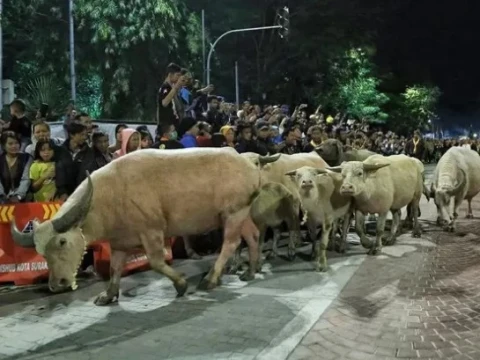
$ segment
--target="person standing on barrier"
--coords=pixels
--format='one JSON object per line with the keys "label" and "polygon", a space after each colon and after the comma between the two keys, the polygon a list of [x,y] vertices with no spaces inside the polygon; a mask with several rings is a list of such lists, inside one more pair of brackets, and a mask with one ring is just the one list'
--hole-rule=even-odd
{"label": "person standing on barrier", "polygon": [[34,154],[34,161],[30,168],[30,177],[32,189],[34,193],[34,201],[39,202],[48,202],[53,201],[56,192],[55,177],[55,145],[53,140],[42,140],[37,141]]}
{"label": "person standing on barrier", "polygon": [[11,131],[6,131],[1,136],[0,141],[3,151],[2,155],[0,155],[0,203],[16,203],[25,201],[30,185],[29,171],[32,160],[31,156],[25,153],[20,152],[20,140],[18,135]]}

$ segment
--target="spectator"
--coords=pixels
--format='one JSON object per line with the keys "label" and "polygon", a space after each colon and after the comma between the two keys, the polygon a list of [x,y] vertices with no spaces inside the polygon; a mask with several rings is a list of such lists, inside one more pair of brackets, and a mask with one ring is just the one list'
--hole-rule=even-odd
{"label": "spectator", "polygon": [[82,113],[76,115],[74,120],[80,123],[86,127],[88,136],[90,140],[93,130],[94,125],[92,120],[88,113],[84,112],[80,112]]}
{"label": "spectator", "polygon": [[182,122],[179,129],[179,134],[181,137],[180,143],[186,148],[196,147],[198,146],[196,138],[197,134],[198,136],[199,129],[197,120],[190,117],[186,117]]}
{"label": "spectator", "polygon": [[159,149],[179,149],[184,147],[180,142],[176,140],[177,138],[177,134],[175,130],[175,125],[164,124],[157,127],[157,136],[160,139],[152,145],[152,148]]}
{"label": "spectator", "polygon": [[2,134],[0,142],[4,152],[0,157],[0,201],[4,203],[17,203],[25,200],[30,186],[29,172],[32,159],[30,155],[20,152],[20,143],[19,136],[12,131],[7,131]]}
{"label": "spectator", "polygon": [[108,150],[109,153],[113,153],[121,149],[122,140],[122,136],[121,134],[123,130],[128,128],[129,127],[125,124],[117,124],[115,128],[115,144],[109,147]]}
{"label": "spectator", "polygon": [[285,129],[282,135],[282,136],[284,140],[279,146],[279,152],[285,154],[291,154],[300,153],[302,148],[298,145],[297,141],[298,135],[298,128],[294,127],[289,127]]}
{"label": "spectator", "polygon": [[87,130],[85,126],[77,122],[72,122],[67,128],[68,139],[63,144],[55,149],[56,157],[55,181],[57,190],[56,198],[61,201],[64,201],[73,193],[77,186],[77,181],[79,169],[79,163],[82,162],[86,155],[88,154],[89,148],[86,142],[87,138]]}
{"label": "spectator", "polygon": [[37,141],[36,144],[34,154],[34,161],[31,165],[29,175],[32,189],[34,193],[34,201],[39,202],[48,202],[53,200],[56,193],[55,178],[55,150],[56,146],[53,140],[45,138]]}
{"label": "spectator", "polygon": [[15,99],[10,105],[11,122],[5,124],[4,128],[14,132],[19,135],[21,144],[20,151],[24,151],[24,150],[31,141],[32,134],[31,125],[31,121],[27,118],[26,113],[26,106],[23,100],[19,99]]}
{"label": "spectator", "polygon": [[[51,133],[50,131],[50,127],[47,122],[40,121],[33,124],[32,133],[33,131],[33,140],[32,144],[28,145],[24,151],[33,157],[34,157],[36,145],[37,142],[41,140],[50,140]],[[61,145],[62,141],[61,139],[56,139],[52,139],[52,140],[56,146]]]}
{"label": "spectator", "polygon": [[233,147],[234,149],[235,145],[235,135],[233,127],[228,125],[224,125],[220,130],[220,133],[224,136],[225,140],[225,145],[223,146]]}
{"label": "spectator", "polygon": [[303,150],[305,152],[309,152],[313,151],[316,147],[320,146],[322,142],[323,132],[320,126],[316,125],[310,127],[308,131],[308,135],[310,136],[310,140],[305,146]]}
{"label": "spectator", "polygon": [[237,125],[237,144],[234,146],[238,153],[252,152],[258,153],[258,149],[257,142],[253,139],[253,135],[252,126],[250,123],[242,122]]}
{"label": "spectator", "polygon": [[212,143],[211,126],[206,122],[199,122],[198,125],[198,130],[199,128],[198,134],[196,138],[198,146],[201,147],[212,147]]}
{"label": "spectator", "polygon": [[147,149],[152,147],[153,141],[152,137],[150,133],[150,132],[142,130],[143,131],[139,131],[140,136],[141,140],[141,149]]}
{"label": "spectator", "polygon": [[222,126],[226,124],[226,119],[224,113],[219,111],[219,100],[217,96],[210,95],[207,99],[208,109],[205,115],[206,120],[212,127],[212,132],[218,132]]}
{"label": "spectator", "polygon": [[117,158],[125,155],[131,152],[141,149],[141,142],[140,133],[133,129],[127,128],[122,131],[122,145],[121,149],[116,151],[113,156],[113,158]]}
{"label": "spectator", "polygon": [[277,153],[276,148],[271,138],[271,131],[269,123],[261,119],[256,122],[257,133],[258,153],[263,156],[269,154],[271,155]]}
{"label": "spectator", "polygon": [[109,147],[109,138],[107,134],[101,131],[97,131],[92,134],[92,147],[83,161],[82,161],[78,175],[77,182],[79,185],[86,177],[86,171],[92,173],[97,170],[106,165],[113,160],[112,154],[108,151]]}
{"label": "spectator", "polygon": [[178,94],[179,91],[184,85],[186,78],[181,74],[182,68],[176,64],[172,63],[167,66],[167,75],[164,82],[160,88],[158,93],[157,116],[157,124],[159,125],[164,123],[178,125],[179,123],[178,109],[175,108],[175,103],[174,99]]}

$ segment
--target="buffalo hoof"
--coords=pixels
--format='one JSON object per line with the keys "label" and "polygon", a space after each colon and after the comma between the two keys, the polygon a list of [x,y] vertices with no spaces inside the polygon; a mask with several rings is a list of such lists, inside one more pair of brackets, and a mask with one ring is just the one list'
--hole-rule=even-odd
{"label": "buffalo hoof", "polygon": [[373,247],[366,253],[369,255],[373,256],[377,255],[380,251],[377,247]]}
{"label": "buffalo hoof", "polygon": [[199,253],[193,252],[189,252],[191,253],[187,253],[188,258],[190,259],[197,260],[201,260],[203,257],[198,254]]}
{"label": "buffalo hoof", "polygon": [[446,232],[454,232],[455,230],[455,228],[453,224],[449,224],[445,226],[444,226],[443,230]]}
{"label": "buffalo hoof", "polygon": [[182,279],[182,280],[176,283],[174,283],[174,286],[177,292],[177,297],[181,297],[185,294],[188,289],[188,284],[186,280],[184,279]]}
{"label": "buffalo hoof", "polygon": [[243,272],[239,277],[240,280],[245,282],[250,281],[255,279],[255,275],[249,270],[247,270]]}
{"label": "buffalo hoof", "polygon": [[344,242],[340,242],[342,243],[338,243],[335,250],[337,253],[341,253],[342,254],[346,253],[347,248],[347,244]]}
{"label": "buffalo hoof", "polygon": [[288,250],[287,257],[289,261],[294,261],[296,257],[296,249],[288,248]]}
{"label": "buffalo hoof", "polygon": [[208,279],[204,278],[197,287],[198,290],[205,291],[213,290],[213,289],[218,285],[213,282],[209,281]]}
{"label": "buffalo hoof", "polygon": [[115,302],[118,302],[119,294],[113,295],[108,294],[107,291],[103,291],[105,292],[100,293],[94,301],[94,304],[98,306],[105,306]]}
{"label": "buffalo hoof", "polygon": [[327,272],[328,270],[328,265],[326,264],[317,264],[316,267],[316,271],[319,272]]}
{"label": "buffalo hoof", "polygon": [[240,263],[234,263],[228,268],[227,272],[229,275],[233,275],[238,274],[236,273],[242,269],[242,264]]}
{"label": "buffalo hoof", "polygon": [[417,238],[421,238],[422,231],[419,229],[414,229],[412,232],[412,237]]}
{"label": "buffalo hoof", "polygon": [[454,212],[453,214],[453,218],[456,219],[458,218],[458,213]]}
{"label": "buffalo hoof", "polygon": [[271,260],[276,259],[278,255],[277,254],[276,252],[272,251],[271,250],[268,254],[267,252],[266,259]]}
{"label": "buffalo hoof", "polygon": [[383,240],[382,238],[382,241],[383,245],[387,246],[391,246],[395,244],[396,240],[396,237],[392,236],[391,236]]}
{"label": "buffalo hoof", "polygon": [[469,219],[473,219],[474,218],[473,214],[467,214],[466,218]]}
{"label": "buffalo hoof", "polygon": [[441,226],[442,224],[442,219],[439,217],[438,216],[436,222],[437,226]]}

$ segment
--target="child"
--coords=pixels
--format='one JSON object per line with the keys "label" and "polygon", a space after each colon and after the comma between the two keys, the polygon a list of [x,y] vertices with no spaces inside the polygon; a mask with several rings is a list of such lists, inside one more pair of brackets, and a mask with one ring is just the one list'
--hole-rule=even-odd
{"label": "child", "polygon": [[115,159],[133,151],[141,149],[141,138],[139,133],[133,129],[129,128],[122,130],[121,143],[121,149],[116,151],[114,154]]}
{"label": "child", "polygon": [[47,202],[52,201],[56,193],[55,178],[55,168],[54,149],[55,145],[53,140],[40,139],[36,144],[34,156],[34,161],[30,168],[30,173],[31,185],[34,192],[34,200],[37,202]]}

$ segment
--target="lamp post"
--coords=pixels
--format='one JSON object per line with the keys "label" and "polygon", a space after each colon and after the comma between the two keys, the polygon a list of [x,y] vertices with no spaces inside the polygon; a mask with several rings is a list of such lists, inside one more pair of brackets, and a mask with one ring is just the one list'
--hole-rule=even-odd
{"label": "lamp post", "polygon": [[251,31],[267,30],[272,29],[279,29],[284,27],[281,25],[275,25],[273,26],[259,27],[253,28],[237,29],[228,31],[219,36],[212,45],[208,54],[207,61],[206,76],[207,74],[207,85],[210,85],[210,72],[211,68],[210,67],[211,59],[213,52],[215,49],[215,47],[221,39],[227,35],[234,33],[244,32]]}
{"label": "lamp post", "polygon": [[76,98],[76,81],[75,64],[74,41],[74,23],[73,6],[74,8],[73,0],[69,0],[69,40],[70,70],[71,92],[71,98],[75,104]]}

